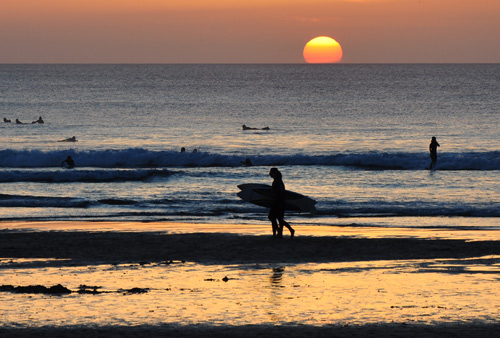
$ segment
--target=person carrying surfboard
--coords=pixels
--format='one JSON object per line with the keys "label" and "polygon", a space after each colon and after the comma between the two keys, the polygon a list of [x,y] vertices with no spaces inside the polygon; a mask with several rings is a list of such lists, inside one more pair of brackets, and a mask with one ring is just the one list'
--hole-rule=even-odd
{"label": "person carrying surfboard", "polygon": [[274,198],[271,207],[269,211],[268,217],[272,224],[273,237],[282,238],[283,231],[284,225],[289,229],[291,238],[295,237],[294,236],[295,230],[284,220],[285,204],[285,186],[282,179],[282,175],[280,171],[276,168],[270,168],[269,176],[273,178],[272,186],[271,187],[273,192]]}

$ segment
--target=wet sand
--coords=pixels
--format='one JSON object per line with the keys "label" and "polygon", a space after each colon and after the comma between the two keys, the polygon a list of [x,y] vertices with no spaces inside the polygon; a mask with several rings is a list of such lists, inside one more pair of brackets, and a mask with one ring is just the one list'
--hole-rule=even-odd
{"label": "wet sand", "polygon": [[[399,231],[399,237],[394,236],[397,230],[388,230],[388,237],[365,238],[361,236],[363,229],[358,229],[358,233],[319,235],[308,233],[301,235],[299,226],[297,236],[292,239],[285,235],[283,239],[274,239],[265,233],[267,227],[259,228],[258,235],[220,232],[227,226],[223,225],[215,232],[175,233],[158,232],[82,231],[73,231],[69,229],[62,231],[2,231],[0,238],[0,257],[19,258],[53,258],[69,260],[65,262],[54,262],[50,264],[97,264],[131,262],[139,263],[144,262],[185,261],[207,264],[256,263],[310,263],[381,260],[449,258],[465,258],[500,254],[500,240],[485,240],[455,239],[413,237],[416,231],[406,229]],[[404,232],[412,236],[404,238],[400,234]]]}
{"label": "wet sand", "polygon": [[[406,229],[392,229],[384,231],[372,229],[297,227],[297,238],[272,239],[268,234],[268,226],[208,225],[183,224],[103,223],[4,223],[0,224],[0,257],[9,268],[27,268],[77,266],[132,263],[141,264],[167,264],[174,261],[182,261],[208,265],[251,264],[292,264],[342,262],[454,258],[461,259],[500,255],[500,243],[495,232],[475,238],[469,233],[449,236],[441,232]],[[320,326],[302,325],[203,325],[199,324],[189,325],[174,324],[127,326],[76,326],[47,326],[28,328],[0,327],[0,337],[86,337],[91,336],[114,337],[158,336],[181,337],[206,337],[210,336],[227,337],[301,337],[305,336],[366,337],[483,337],[494,336],[500,328],[500,324],[475,322],[465,322],[428,324],[408,323],[389,323],[358,325],[333,324]]]}

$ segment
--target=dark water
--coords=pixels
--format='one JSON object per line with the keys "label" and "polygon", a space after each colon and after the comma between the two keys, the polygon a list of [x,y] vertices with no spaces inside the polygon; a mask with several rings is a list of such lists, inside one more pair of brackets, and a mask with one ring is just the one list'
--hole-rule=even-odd
{"label": "dark water", "polygon": [[[310,224],[363,224],[419,226],[424,225],[497,227],[500,214],[500,158],[499,115],[500,64],[476,65],[0,65],[0,112],[13,122],[17,118],[27,124],[0,123],[0,220],[60,219],[107,220],[165,220],[205,222],[266,222],[266,210],[238,200],[236,185],[249,182],[269,183],[268,170],[273,166],[281,168],[287,188],[317,199],[317,212],[313,214],[289,214],[291,222]],[[439,141],[437,169],[429,173],[428,143],[433,135]],[[59,165],[70,154],[78,167],[65,171]],[[242,124],[270,130],[242,130]],[[76,143],[56,142],[75,135]],[[255,166],[248,167],[241,164],[248,157]],[[41,115],[45,124],[32,124]]]}

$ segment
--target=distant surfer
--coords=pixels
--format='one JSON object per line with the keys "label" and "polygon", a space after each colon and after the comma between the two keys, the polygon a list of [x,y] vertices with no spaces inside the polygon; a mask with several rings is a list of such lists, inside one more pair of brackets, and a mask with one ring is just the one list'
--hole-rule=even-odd
{"label": "distant surfer", "polygon": [[245,161],[240,161],[240,163],[246,166],[253,166],[253,164],[249,158],[246,158]]}
{"label": "distant surfer", "polygon": [[15,120],[16,124],[25,124],[22,122],[18,119]]}
{"label": "distant surfer", "polygon": [[4,117],[3,120],[4,123],[11,123],[11,120]]}
{"label": "distant surfer", "polygon": [[69,169],[73,169],[75,167],[75,163],[71,156],[69,156],[61,163],[61,167]]}
{"label": "distant surfer", "polygon": [[431,157],[430,170],[431,170],[435,167],[437,159],[437,147],[439,147],[440,146],[436,139],[437,138],[433,136],[431,140],[431,142],[429,146],[430,156]]}
{"label": "distant surfer", "polygon": [[77,142],[76,137],[74,136],[71,137],[66,139],[60,140],[57,142]]}
{"label": "distant surfer", "polygon": [[245,125],[242,125],[242,129],[245,130],[269,130],[270,128],[266,126],[267,127],[261,128],[257,128],[249,127]]}
{"label": "distant surfer", "polygon": [[278,238],[282,238],[283,231],[284,225],[289,229],[291,238],[295,237],[294,236],[295,230],[284,220],[285,204],[285,186],[282,179],[282,175],[280,171],[276,168],[271,168],[270,171],[269,176],[273,178],[272,186],[272,190],[274,197],[271,207],[269,211],[268,217],[272,224],[273,237]]}
{"label": "distant surfer", "polygon": [[37,124],[35,123],[42,124],[44,123],[44,121],[40,115],[38,119],[38,120],[32,122],[32,124]]}

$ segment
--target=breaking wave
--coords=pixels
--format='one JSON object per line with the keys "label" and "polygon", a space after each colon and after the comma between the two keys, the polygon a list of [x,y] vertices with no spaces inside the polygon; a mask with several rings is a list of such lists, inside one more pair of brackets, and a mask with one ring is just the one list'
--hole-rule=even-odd
{"label": "breaking wave", "polygon": [[[37,150],[0,150],[0,168],[58,168],[63,160],[70,154],[75,161],[77,168],[153,168],[176,167],[233,167],[242,166],[242,161],[248,157],[253,165],[270,166],[301,165],[346,166],[362,169],[385,170],[422,170],[428,168],[430,160],[427,153],[393,153],[377,152],[355,153],[339,153],[323,155],[298,154],[288,155],[259,155],[251,156],[220,154],[207,152],[189,153],[181,153],[174,151],[155,151],[139,148],[120,150],[92,150],[88,151],[68,150],[43,151]],[[436,170],[500,170],[500,151],[484,152],[444,153],[439,154]],[[162,174],[161,172],[152,172],[144,171],[133,173],[140,176]],[[125,175],[118,170],[110,173],[99,173],[103,175]]]}

